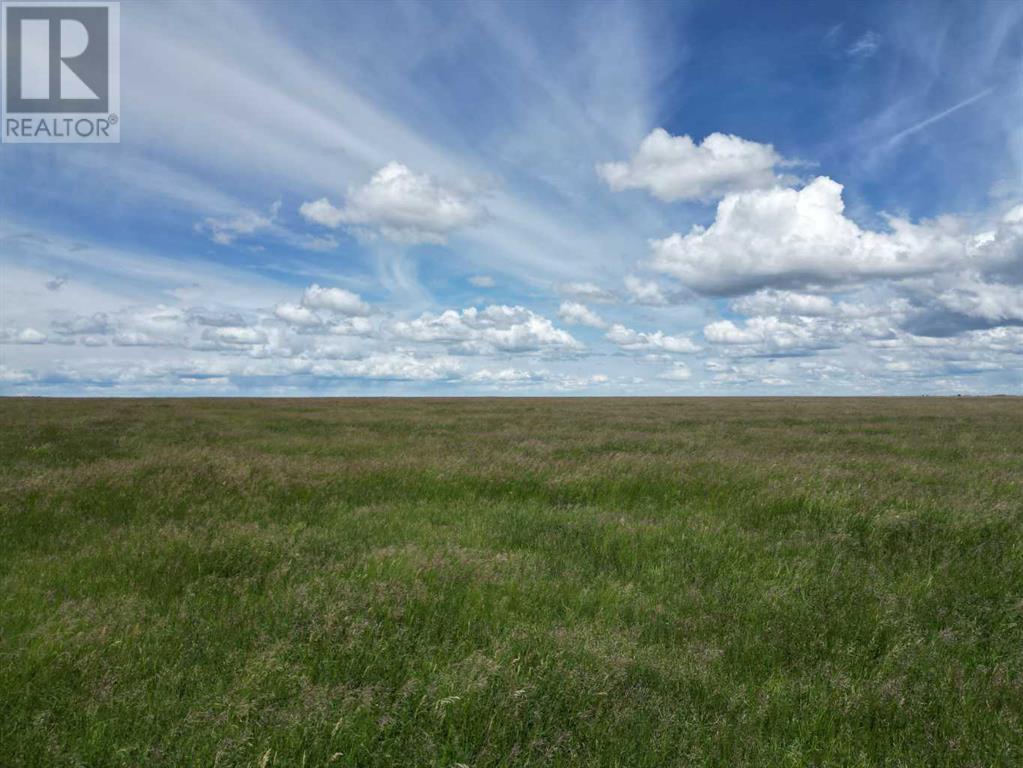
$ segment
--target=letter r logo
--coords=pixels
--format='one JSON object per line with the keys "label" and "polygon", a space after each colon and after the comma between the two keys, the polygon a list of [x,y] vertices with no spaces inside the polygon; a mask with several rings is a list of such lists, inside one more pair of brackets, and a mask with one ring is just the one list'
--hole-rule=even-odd
{"label": "letter r logo", "polygon": [[5,31],[6,113],[100,113],[109,111],[110,72],[108,8],[83,5],[5,5]]}

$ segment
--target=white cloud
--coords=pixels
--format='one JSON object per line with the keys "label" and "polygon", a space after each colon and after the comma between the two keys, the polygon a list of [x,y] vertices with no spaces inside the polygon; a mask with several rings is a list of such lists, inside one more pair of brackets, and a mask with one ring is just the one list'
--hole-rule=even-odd
{"label": "white cloud", "polygon": [[188,324],[186,314],[175,308],[157,305],[151,308],[143,307],[128,308],[115,313],[97,312],[90,315],[75,315],[70,317],[63,313],[56,313],[56,318],[51,321],[51,329],[56,335],[49,340],[54,343],[73,344],[77,341],[87,346],[103,346],[111,342],[119,346],[160,346],[180,344],[187,334]]}
{"label": "white cloud", "polygon": [[772,347],[782,349],[790,347],[805,348],[813,346],[817,343],[810,324],[801,324],[783,321],[775,317],[753,317],[746,321],[743,327],[729,320],[722,320],[707,325],[704,329],[704,335],[710,341],[717,344],[750,345],[769,342]]}
{"label": "white cloud", "polygon": [[299,212],[306,220],[335,229],[343,224],[354,226],[357,230],[381,235],[391,240],[407,243],[443,243],[452,231],[474,223],[482,216],[482,209],[460,192],[440,185],[429,176],[416,174],[399,162],[391,162],[375,173],[366,185],[349,189],[344,208],[335,207],[326,197],[300,205]]}
{"label": "white cloud", "polygon": [[466,377],[466,380],[475,383],[511,385],[509,384],[526,384],[541,381],[546,378],[546,372],[538,371],[508,368],[494,370],[486,369],[479,370]]}
{"label": "white cloud", "polygon": [[330,228],[336,228],[346,221],[344,213],[341,209],[337,208],[326,198],[321,198],[316,200],[302,203],[299,209],[300,215],[308,221]]}
{"label": "white cloud", "polygon": [[824,316],[833,314],[836,310],[836,305],[828,296],[809,294],[790,291],[765,289],[732,302],[732,309],[745,315],[785,315]]}
{"label": "white cloud", "polygon": [[975,274],[966,273],[953,276],[954,284],[945,287],[934,297],[936,301],[947,309],[964,315],[1002,323],[1010,321],[1023,322],[1023,286],[986,282]]}
{"label": "white cloud", "polygon": [[[286,302],[278,304],[274,309],[274,316],[292,326],[308,329],[316,328],[324,325],[324,319],[315,310],[319,310],[342,316],[347,320],[364,319],[370,312],[370,307],[358,294],[339,287],[322,287],[317,284],[313,284],[305,289],[300,304]],[[346,322],[342,320],[331,325],[331,333],[338,335],[365,335],[373,326]]]}
{"label": "white cloud", "polygon": [[460,361],[448,356],[420,356],[406,352],[375,352],[368,355],[344,359],[316,359],[307,357],[281,358],[238,356],[176,360],[113,367],[88,365],[62,371],[63,376],[79,380],[109,381],[115,379],[122,384],[144,381],[178,384],[182,379],[200,381],[218,380],[224,382],[236,378],[266,379],[280,384],[292,377],[310,377],[322,380],[339,379],[358,379],[404,381],[436,381],[457,379],[461,370]]}
{"label": "white cloud", "polygon": [[769,316],[786,318],[794,322],[803,322],[823,327],[829,322],[836,327],[844,323],[850,327],[857,322],[861,327],[876,326],[878,321],[903,322],[912,310],[912,303],[904,298],[890,298],[884,290],[878,296],[876,290],[862,295],[870,301],[856,301],[837,300],[826,295],[810,294],[784,290],[763,289],[730,302],[730,306],[733,311],[749,316]]}
{"label": "white cloud", "polygon": [[896,333],[895,325],[902,320],[903,305],[894,303],[887,307],[887,312],[872,316],[847,318],[843,317],[829,318],[799,315],[783,318],[775,316],[757,316],[749,318],[741,325],[729,320],[716,321],[704,327],[704,336],[714,344],[746,347],[745,352],[755,354],[781,353],[801,354],[814,350],[836,347],[849,343],[859,343],[873,339],[892,338]]}
{"label": "white cloud", "polygon": [[770,187],[783,181],[775,172],[775,168],[786,163],[770,144],[762,144],[732,135],[711,133],[698,145],[688,135],[672,136],[663,129],[657,128],[642,141],[638,151],[629,162],[614,162],[598,165],[597,172],[614,191],[643,188],[662,201],[693,200],[711,200],[731,192]]}
{"label": "white cloud", "polygon": [[662,306],[669,303],[659,284],[654,280],[645,281],[634,275],[627,275],[624,280],[626,290],[629,296],[635,303],[653,306]]}
{"label": "white cloud", "polygon": [[[840,215],[844,233],[832,216],[817,220],[814,212],[804,217],[798,235],[764,232],[755,247],[778,256],[773,266],[748,264],[746,272],[771,272],[754,278],[757,283],[801,285],[812,289],[811,293],[767,287],[732,301],[731,310],[761,319],[737,333],[736,326],[713,325],[708,338],[723,340],[752,333],[764,348],[790,347],[806,333],[830,344],[837,340],[854,341],[883,336],[899,329],[922,335],[949,336],[971,329],[1023,322],[1023,227],[1015,207],[990,224],[950,216],[916,225],[894,220],[891,232],[866,232]],[[701,266],[712,273],[714,284],[708,287],[705,274],[697,278],[702,288],[735,293],[741,291],[749,277],[735,260],[728,263],[729,274],[710,258]],[[855,302],[817,292],[831,283],[862,284]],[[817,251],[808,250],[801,231],[813,230],[820,234]],[[738,285],[721,285],[722,278],[739,280]],[[781,345],[771,339],[786,339]]]}
{"label": "white cloud", "polygon": [[487,275],[473,275],[468,278],[469,283],[478,288],[493,288],[496,284],[493,278]]}
{"label": "white cloud", "polygon": [[192,307],[187,312],[188,320],[199,325],[220,327],[245,325],[245,321],[241,314],[234,312],[227,312],[209,311],[199,307]]}
{"label": "white cloud", "polygon": [[869,58],[875,55],[879,49],[882,41],[881,35],[873,30],[869,30],[856,40],[846,49],[846,53],[850,56],[864,59]]}
{"label": "white cloud", "polygon": [[239,236],[248,235],[271,227],[279,212],[281,204],[278,200],[272,205],[268,215],[264,215],[251,210],[243,210],[233,217],[218,218],[210,217],[197,225],[197,229],[207,233],[215,243],[223,245],[232,244]]}
{"label": "white cloud", "polygon": [[953,266],[985,251],[997,252],[993,243],[971,243],[958,220],[946,219],[917,224],[898,218],[889,218],[889,232],[865,230],[843,214],[842,186],[827,177],[818,177],[800,190],[779,188],[728,195],[718,204],[715,222],[708,228],[694,227],[688,235],[675,234],[652,242],[652,267],[681,280],[687,287],[706,294],[719,295],[737,294],[764,287],[790,287],[841,284],[869,278],[896,278],[922,274]]}
{"label": "white cloud", "polygon": [[98,312],[90,316],[76,316],[66,320],[55,321],[51,324],[54,331],[62,335],[93,334],[105,334],[111,331],[111,321],[108,313]]}
{"label": "white cloud", "polygon": [[1001,219],[1002,223],[1010,225],[1014,225],[1023,224],[1023,202],[1012,207],[1004,213]]}
{"label": "white cloud", "polygon": [[141,332],[128,330],[119,332],[114,335],[113,340],[114,345],[124,347],[147,347],[170,346],[172,341]]}
{"label": "white cloud", "polygon": [[302,306],[312,309],[321,309],[347,316],[363,316],[369,314],[370,310],[369,305],[364,302],[359,295],[343,288],[331,287],[321,287],[317,284],[313,284],[306,289],[302,298]]}
{"label": "white cloud", "polygon": [[362,336],[367,337],[375,335],[378,330],[368,318],[355,316],[343,318],[331,324],[328,329],[330,334],[340,336]]}
{"label": "white cloud", "polygon": [[340,361],[315,365],[309,370],[312,375],[339,375],[350,377],[390,380],[425,381],[445,380],[457,377],[461,369],[461,364],[455,359],[445,356],[436,356],[422,357],[403,352],[399,353],[374,353],[363,359],[347,361]]}
{"label": "white cloud", "polygon": [[542,369],[518,369],[509,367],[497,369],[483,368],[463,378],[464,382],[493,386],[501,389],[520,388],[541,385],[546,389],[562,391],[573,391],[595,387],[602,387],[610,382],[610,378],[604,374],[594,374],[587,376],[580,376],[562,373],[555,373]]}
{"label": "white cloud", "polygon": [[[1014,280],[1012,284],[992,280],[975,271],[961,271],[944,274],[939,274],[907,281],[902,287],[911,298],[916,312],[909,317],[909,326],[917,332],[927,331],[939,335],[947,335],[972,327],[1023,323],[1023,280]],[[1023,268],[1023,258],[1019,264]]]}
{"label": "white cloud", "polygon": [[667,335],[660,331],[649,333],[636,331],[620,324],[613,324],[604,337],[623,349],[630,351],[661,351],[669,353],[687,354],[699,351],[700,347],[693,342],[689,337],[680,335]]}
{"label": "white cloud", "polygon": [[558,314],[560,318],[570,325],[583,325],[598,328],[603,328],[608,325],[598,314],[579,302],[567,301],[561,303]]}
{"label": "white cloud", "polygon": [[899,131],[891,136],[885,144],[887,148],[893,147],[906,137],[916,133],[933,124],[967,107],[994,92],[995,88],[991,86],[949,107],[918,121],[912,125]]}
{"label": "white cloud", "polygon": [[614,303],[618,298],[610,291],[591,282],[569,282],[558,285],[558,291],[564,295],[583,300],[599,303]]}
{"label": "white cloud", "polygon": [[790,358],[764,360],[762,359],[740,363],[715,360],[706,360],[705,367],[713,374],[712,379],[715,386],[724,385],[750,386],[765,385],[770,387],[791,385],[790,376],[796,375],[800,380],[823,381],[836,374],[848,378],[847,374],[839,367],[829,364],[821,364],[816,361],[801,361],[797,363]]}
{"label": "white cloud", "polygon": [[160,304],[152,307],[136,307],[119,312],[114,324],[116,331],[113,342],[120,346],[159,346],[179,343],[188,330],[187,314],[181,309]]}
{"label": "white cloud", "polygon": [[268,340],[267,334],[261,330],[249,327],[211,327],[204,330],[202,336],[203,340],[214,344],[232,348],[243,347],[248,347],[253,345],[266,344]]}
{"label": "white cloud", "polygon": [[394,323],[391,330],[395,336],[412,341],[440,343],[452,346],[463,352],[480,353],[495,352],[566,352],[582,350],[582,345],[567,332],[555,327],[550,320],[520,306],[491,305],[482,310],[472,307],[460,311],[448,310],[438,315],[427,313],[412,321]]}
{"label": "white cloud", "polygon": [[18,344],[33,345],[42,344],[47,341],[47,335],[33,328],[29,327],[16,330],[3,330],[0,334],[0,343],[9,344]]}
{"label": "white cloud", "polygon": [[27,371],[11,369],[6,366],[0,365],[0,383],[11,384],[20,384],[33,381],[35,377]]}
{"label": "white cloud", "polygon": [[690,369],[683,363],[674,363],[672,367],[658,374],[657,378],[662,380],[673,381],[688,381],[692,376]]}
{"label": "white cloud", "polygon": [[274,309],[274,315],[279,319],[291,325],[308,328],[315,327],[322,325],[322,319],[315,313],[307,307],[285,302],[277,305]]}

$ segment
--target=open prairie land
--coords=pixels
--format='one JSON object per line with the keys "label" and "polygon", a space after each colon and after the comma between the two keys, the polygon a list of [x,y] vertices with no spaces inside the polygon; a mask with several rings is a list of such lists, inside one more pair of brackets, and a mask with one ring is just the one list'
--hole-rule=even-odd
{"label": "open prairie land", "polygon": [[933,399],[0,400],[0,764],[7,766],[1015,766],[1023,764],[1023,401],[1013,398]]}

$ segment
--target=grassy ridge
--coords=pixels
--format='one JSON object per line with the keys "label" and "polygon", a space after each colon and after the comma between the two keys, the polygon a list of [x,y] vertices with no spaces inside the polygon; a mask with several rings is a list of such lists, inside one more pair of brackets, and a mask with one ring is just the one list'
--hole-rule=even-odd
{"label": "grassy ridge", "polygon": [[1017,765],[1023,763],[1023,401],[992,398],[900,400],[472,400],[80,401],[0,400],[0,764],[14,766],[304,765],[313,766]]}

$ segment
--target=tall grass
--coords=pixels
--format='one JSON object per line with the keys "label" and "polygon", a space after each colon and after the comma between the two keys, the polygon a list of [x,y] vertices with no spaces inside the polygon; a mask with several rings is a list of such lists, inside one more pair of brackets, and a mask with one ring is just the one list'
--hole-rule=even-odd
{"label": "tall grass", "polygon": [[981,399],[179,400],[0,400],[0,766],[388,766],[671,765],[1012,766],[1023,764],[1023,402],[1014,398]]}

